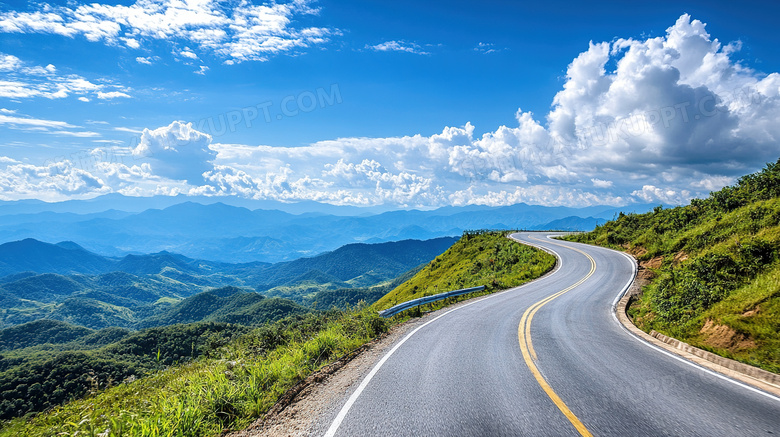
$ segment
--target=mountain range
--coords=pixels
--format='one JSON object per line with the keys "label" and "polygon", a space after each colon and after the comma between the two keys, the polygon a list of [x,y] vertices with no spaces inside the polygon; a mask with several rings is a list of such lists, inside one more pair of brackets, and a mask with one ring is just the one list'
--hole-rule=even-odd
{"label": "mountain range", "polygon": [[375,243],[408,239],[429,239],[444,236],[457,236],[470,229],[590,230],[621,212],[646,212],[656,205],[633,205],[629,207],[592,206],[583,208],[549,207],[522,204],[500,207],[473,206],[445,207],[433,210],[406,210],[384,211],[380,209],[330,205],[308,202],[293,204],[232,198],[169,197],[133,198],[112,194],[93,199],[51,203],[31,200],[0,203],[0,243],[32,238],[47,242],[74,241],[91,252],[112,257],[168,251],[192,258],[234,263],[287,261],[332,250],[350,243]]}
{"label": "mountain range", "polygon": [[360,297],[376,297],[372,287],[385,286],[396,278],[441,254],[457,240],[450,236],[425,241],[413,240],[372,244],[355,243],[313,257],[271,264],[260,262],[234,264],[199,260],[167,252],[119,257],[107,257],[93,253],[72,242],[52,244],[30,239],[0,244],[0,327],[11,326],[42,319],[60,320],[93,329],[111,327],[136,328],[200,321],[253,324],[304,311],[318,301],[318,293],[325,291],[336,292],[322,296],[323,304],[334,302],[354,304]]}

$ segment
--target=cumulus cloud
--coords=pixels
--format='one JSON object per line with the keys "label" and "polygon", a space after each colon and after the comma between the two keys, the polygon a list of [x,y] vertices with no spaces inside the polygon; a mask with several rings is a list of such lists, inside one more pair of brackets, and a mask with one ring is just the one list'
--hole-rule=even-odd
{"label": "cumulus cloud", "polygon": [[35,198],[50,201],[59,201],[76,198],[89,198],[113,192],[131,196],[175,195],[182,194],[196,194],[199,189],[194,188],[185,181],[169,179],[154,173],[150,163],[137,160],[127,149],[122,147],[106,148],[99,147],[89,150],[84,150],[51,159],[41,165],[25,164],[10,158],[0,156],[0,200],[13,200]]}
{"label": "cumulus cloud", "polygon": [[[656,175],[659,169],[673,170],[683,168],[712,172],[741,171],[777,157],[780,126],[769,127],[769,120],[776,120],[780,113],[777,96],[780,79],[777,73],[762,75],[729,59],[737,46],[722,44],[707,33],[703,23],[684,14],[667,32],[666,36],[643,40],[621,39],[611,43],[592,44],[569,65],[566,85],[554,98],[554,109],[547,115],[548,131],[574,161],[566,164],[581,174],[591,167],[626,172],[632,169],[646,176]],[[616,65],[613,71],[606,71],[607,64]]]}
{"label": "cumulus cloud", "polygon": [[56,162],[43,166],[37,166],[0,160],[0,162],[9,162],[5,169],[0,171],[0,199],[7,200],[14,200],[32,197],[45,200],[60,200],[64,198],[81,197],[87,196],[92,197],[110,192],[110,188],[100,179],[88,172],[74,167],[69,161]]}
{"label": "cumulus cloud", "polygon": [[[297,17],[318,14],[318,9],[311,6],[309,0],[299,0],[284,4],[273,3],[257,5],[251,1],[211,0],[186,1],[172,0],[139,0],[129,5],[96,3],[56,6],[44,3],[36,4],[31,12],[12,11],[0,13],[0,33],[33,33],[54,34],[70,37],[80,36],[94,42],[102,42],[109,45],[123,45],[131,49],[139,49],[145,40],[164,40],[176,45],[190,45],[203,53],[209,53],[234,62],[253,60],[265,60],[271,55],[293,52],[324,43],[340,32],[336,29],[313,27],[296,27],[293,22]],[[183,57],[193,59],[199,57],[193,49],[185,48],[178,52]]]}
{"label": "cumulus cloud", "polygon": [[[709,35],[703,23],[683,14],[664,36],[644,39],[618,39],[612,42],[592,43],[568,65],[564,87],[554,96],[552,110],[542,119],[518,109],[515,126],[502,126],[477,138],[472,125],[443,128],[441,135],[388,138],[346,138],[293,148],[215,144],[217,166],[207,177],[221,191],[246,195],[312,198],[347,192],[354,201],[423,206],[470,203],[500,205],[521,202],[566,205],[621,204],[636,202],[682,203],[733,182],[734,176],[755,170],[780,155],[780,75],[759,73],[732,59],[740,43],[724,44]],[[394,50],[401,43],[389,42],[382,50]]]}
{"label": "cumulus cloud", "polygon": [[203,181],[203,173],[212,168],[211,160],[216,157],[216,153],[208,147],[212,141],[211,135],[200,132],[193,128],[192,123],[186,123],[175,121],[169,125],[152,130],[145,128],[141,134],[139,143],[132,151],[133,156],[148,158],[156,174],[172,179],[185,180],[193,184]]}
{"label": "cumulus cloud", "polygon": [[23,99],[41,97],[49,99],[59,99],[66,98],[72,95],[83,101],[89,101],[89,95],[101,99],[121,97],[131,97],[127,93],[129,89],[120,85],[113,84],[110,80],[100,79],[99,83],[95,83],[81,76],[73,74],[59,75],[54,65],[38,66],[31,65],[12,55],[0,53],[0,97],[19,99]]}
{"label": "cumulus cloud", "polygon": [[[104,183],[99,187],[137,195],[172,193],[239,196],[258,199],[305,200],[358,205],[388,204],[419,207],[477,204],[498,206],[522,202],[536,204],[578,206],[640,202],[679,204],[733,182],[736,176],[755,170],[780,156],[780,75],[759,73],[732,59],[739,49],[739,43],[724,44],[709,35],[704,24],[684,14],[663,36],[644,39],[618,39],[611,42],[592,43],[568,65],[564,86],[552,99],[552,109],[541,117],[518,109],[515,122],[478,136],[472,124],[446,128],[431,136],[414,135],[389,138],[339,138],[295,148],[212,143],[212,138],[180,120],[155,130],[145,129],[132,153],[133,163],[117,163],[95,166],[93,176]],[[12,123],[23,117],[3,112],[0,123]]]}

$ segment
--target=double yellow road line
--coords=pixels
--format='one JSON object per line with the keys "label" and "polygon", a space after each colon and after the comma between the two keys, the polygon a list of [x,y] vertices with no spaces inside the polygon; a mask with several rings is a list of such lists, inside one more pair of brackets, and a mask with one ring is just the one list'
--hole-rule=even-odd
{"label": "double yellow road line", "polygon": [[534,316],[541,307],[560,296],[570,291],[580,285],[594,274],[596,267],[595,260],[588,254],[578,249],[553,243],[551,243],[574,250],[586,256],[591,261],[591,268],[587,275],[574,284],[543,299],[535,303],[525,311],[521,319],[518,329],[518,335],[520,346],[524,360],[530,370],[538,383],[553,402],[572,424],[581,435],[592,437],[592,435],[583,424],[566,405],[555,392],[541,374],[536,365],[537,355],[533,347],[531,335],[531,323]]}

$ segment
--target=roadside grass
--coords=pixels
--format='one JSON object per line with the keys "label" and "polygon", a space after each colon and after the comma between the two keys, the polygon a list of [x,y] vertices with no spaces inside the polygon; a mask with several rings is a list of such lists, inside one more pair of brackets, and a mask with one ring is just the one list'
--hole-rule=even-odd
{"label": "roadside grass", "polygon": [[373,308],[380,310],[414,299],[448,291],[485,285],[486,291],[466,295],[462,298],[449,298],[446,302],[427,304],[426,309],[437,309],[454,302],[503,289],[515,287],[541,276],[553,268],[555,264],[555,257],[547,253],[516,242],[507,238],[508,231],[488,232],[465,235],[444,253],[430,262],[412,278],[386,295],[374,304]]}
{"label": "roadside grass", "polygon": [[[449,249],[374,305],[298,315],[258,328],[192,362],[173,366],[132,381],[123,382],[84,399],[73,401],[32,417],[15,419],[2,425],[0,437],[20,436],[41,437],[88,436],[93,437],[156,436],[217,436],[229,430],[242,429],[265,414],[286,391],[312,373],[387,331],[392,324],[400,323],[409,318],[410,313],[387,320],[377,314],[376,309],[434,292],[480,285],[487,285],[486,294],[500,289],[513,287],[536,278],[553,268],[556,258],[544,252],[507,239],[506,232],[469,233]],[[435,303],[429,309],[439,308],[466,298],[470,295]]]}
{"label": "roadside grass", "polygon": [[599,226],[592,232],[564,237],[569,240],[605,246],[630,251],[651,273],[652,279],[629,309],[629,314],[640,329],[657,331],[706,350],[774,372],[780,372],[780,160],[760,172],[742,177],[736,185],[714,192],[706,199],[694,199],[688,206],[665,209],[660,207],[647,214],[621,214],[617,219]]}
{"label": "roadside grass", "polygon": [[387,330],[388,323],[367,307],[344,311],[334,311],[287,320],[260,328],[215,352],[218,357],[205,358],[188,364],[173,366],[130,383],[121,383],[90,398],[74,401],[28,420],[16,419],[5,424],[0,432],[0,436],[52,437],[57,436],[191,436],[219,435],[224,429],[241,429],[266,412],[287,389],[336,358],[353,350]]}

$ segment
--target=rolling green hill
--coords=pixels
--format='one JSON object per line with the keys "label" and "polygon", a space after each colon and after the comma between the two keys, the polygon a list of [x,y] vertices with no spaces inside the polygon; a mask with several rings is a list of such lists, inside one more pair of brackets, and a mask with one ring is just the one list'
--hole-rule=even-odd
{"label": "rolling green hill", "polygon": [[79,326],[75,326],[64,322],[53,320],[40,320],[0,330],[0,351],[11,350],[48,343],[53,344],[67,343],[87,336],[93,334],[93,330]]}
{"label": "rolling green hill", "polygon": [[202,286],[184,283],[153,275],[141,277],[122,272],[113,272],[95,276],[75,275],[67,276],[51,273],[32,275],[0,284],[0,328],[43,319],[60,320],[94,329],[116,326],[132,328],[142,320],[167,309],[170,304],[204,290]]}
{"label": "rolling green hill", "polygon": [[[5,351],[0,359],[0,421],[44,410],[118,384],[127,379],[135,379],[173,364],[188,361],[209,353],[250,331],[248,327],[219,323],[199,323],[148,329],[132,333],[114,328],[88,333],[80,338],[84,328],[53,321],[37,321],[25,326],[27,332],[20,332],[19,327],[0,330],[0,339],[12,347],[19,346],[22,341],[34,340],[38,346],[12,351]],[[43,344],[46,335],[53,335],[52,340]],[[62,342],[54,346],[55,341]]]}
{"label": "rolling green hill", "polygon": [[[144,356],[135,365],[137,370],[159,361],[168,362],[178,355],[181,363],[131,383],[115,384],[91,398],[73,401],[60,408],[43,413],[29,420],[15,419],[0,430],[0,435],[49,436],[51,432],[86,433],[96,429],[143,436],[152,426],[162,434],[217,435],[226,429],[240,429],[266,412],[288,388],[334,359],[349,353],[387,330],[389,322],[379,317],[372,308],[362,305],[348,310],[333,309],[293,315],[269,324],[265,324],[237,337],[227,337],[228,329],[210,334],[200,333],[196,338],[207,341],[197,348],[198,360],[184,360],[192,338],[176,334],[193,325],[179,325],[150,329],[129,335],[118,342],[92,351],[101,359]],[[318,308],[343,307],[400,288],[411,282],[423,284],[438,274],[443,282],[447,274],[456,273],[455,282],[471,285],[468,281],[488,280],[491,288],[511,286],[543,274],[554,265],[554,257],[506,239],[503,233],[469,233],[433,263],[417,267],[396,278],[373,287],[318,291],[310,302]],[[253,293],[233,289],[214,290],[201,307],[209,309],[198,315],[213,319],[242,316],[255,317],[259,307],[282,299],[260,298]],[[26,391],[8,388],[9,400],[9,414],[19,414],[19,404],[26,409],[34,379],[24,383]],[[102,369],[101,378],[118,378]],[[13,361],[16,351],[11,351],[5,361]],[[31,349],[42,350],[43,345]],[[236,327],[241,325],[215,325]]]}
{"label": "rolling green hill", "polygon": [[518,243],[506,238],[507,232],[482,232],[480,233],[467,233],[456,243],[445,252],[431,261],[418,273],[383,297],[373,305],[378,311],[412,299],[448,291],[484,285],[490,291],[514,287],[538,277],[554,267],[555,257],[544,252]]}
{"label": "rolling green hill", "polygon": [[[164,253],[145,256],[129,256],[112,264],[129,270],[95,274],[72,274],[20,272],[0,278],[0,328],[0,374],[0,420],[36,413],[46,409],[166,367],[212,353],[252,328],[282,319],[299,320],[328,320],[328,315],[310,308],[344,307],[362,301],[371,303],[410,276],[404,273],[442,252],[456,240],[447,238],[426,242],[416,241],[376,244],[358,244],[312,258],[271,266],[261,263],[237,265],[198,262],[177,255]],[[284,340],[288,327],[279,325],[273,332],[261,327],[263,342],[273,346]],[[45,257],[40,251],[83,250],[72,244],[56,245],[27,241]],[[278,284],[269,297],[244,286],[261,280],[268,284]],[[77,272],[86,269],[72,263],[69,268]],[[297,299],[299,303],[277,296],[286,294]],[[300,326],[316,331],[320,325]],[[209,284],[230,284],[216,289]],[[349,345],[353,339],[341,339]]]}
{"label": "rolling green hill", "polygon": [[[444,237],[431,240],[407,240],[396,242],[373,244],[350,244],[333,251],[310,258],[303,258],[293,261],[275,264],[254,272],[256,278],[254,288],[259,291],[274,295],[283,287],[292,288],[301,284],[312,283],[329,284],[328,289],[344,288],[345,283],[357,282],[359,287],[376,284],[393,279],[399,275],[439,255],[452,245],[457,239],[450,237]],[[303,291],[296,296],[288,294],[287,297],[297,301],[312,295],[318,290],[304,287]],[[372,279],[362,281],[367,275]]]}
{"label": "rolling green hill", "polygon": [[650,213],[621,215],[615,220],[598,227],[593,232],[567,237],[572,240],[627,250],[638,258],[642,267],[641,276],[651,280],[629,312],[638,326],[647,331],[652,329],[710,351],[776,372],[780,372],[780,159],[757,173],[744,176],[734,185],[712,193],[707,199],[695,199],[687,206],[665,209],[659,207]]}
{"label": "rolling green hill", "polygon": [[[116,326],[129,328],[146,327],[202,320],[214,311],[219,311],[225,302],[209,302],[216,297],[204,295],[173,310],[171,306],[201,292],[227,286],[258,290],[266,297],[279,297],[292,300],[298,305],[312,305],[318,292],[331,290],[331,302],[375,301],[377,292],[368,290],[386,284],[405,272],[428,261],[448,248],[456,239],[448,237],[425,241],[413,240],[374,244],[353,244],[314,257],[270,265],[266,263],[230,264],[201,261],[165,252],[148,255],[129,255],[121,259],[104,258],[86,251],[74,243],[49,244],[31,240],[0,245],[0,260],[6,257],[6,272],[35,267],[30,262],[17,260],[12,256],[16,249],[36,256],[44,273],[21,271],[0,278],[0,328],[46,318],[64,321],[94,329]],[[257,304],[257,318],[242,308],[235,315],[222,311],[222,320],[242,320],[246,323],[255,324],[269,319],[266,314],[298,313],[302,308],[279,301],[246,303],[245,307]],[[124,269],[96,274],[73,273],[66,275],[57,272],[91,272],[105,270]],[[352,299],[362,293],[361,299]]]}
{"label": "rolling green hill", "polygon": [[261,324],[295,314],[303,314],[309,310],[287,299],[275,298],[267,298],[253,291],[248,292],[234,287],[224,287],[196,294],[173,305],[165,312],[148,318],[139,323],[139,327],[148,327],[169,325],[179,323],[191,323],[201,321],[208,321],[228,323],[236,323],[249,326]]}

